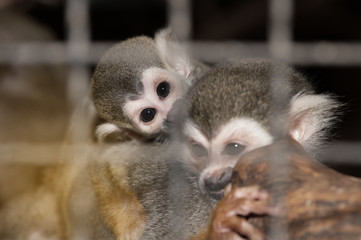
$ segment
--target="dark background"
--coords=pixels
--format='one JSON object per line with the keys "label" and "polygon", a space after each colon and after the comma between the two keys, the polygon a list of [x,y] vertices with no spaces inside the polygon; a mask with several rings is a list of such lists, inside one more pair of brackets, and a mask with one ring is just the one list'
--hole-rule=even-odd
{"label": "dark background", "polygon": [[[192,40],[217,40],[266,41],[267,34],[268,6],[267,0],[193,0],[193,23]],[[91,37],[93,41],[120,41],[133,36],[140,35],[153,36],[155,31],[168,25],[167,6],[165,1],[157,0],[92,0],[90,14],[91,22]],[[355,0],[295,0],[294,10],[293,40],[297,42],[332,41],[332,42],[343,41],[354,42],[361,41],[361,1]],[[361,66],[342,66],[338,67],[316,66],[310,66],[306,67],[296,66],[302,72],[312,81],[319,92],[330,92],[340,96],[341,101],[346,102],[348,106],[340,127],[339,136],[343,140],[361,140],[361,129],[357,126],[361,121],[360,111],[361,107]],[[66,30],[64,24],[64,3],[60,2],[53,5],[37,3],[25,10],[25,13],[50,28],[55,34],[57,39],[66,40]]]}

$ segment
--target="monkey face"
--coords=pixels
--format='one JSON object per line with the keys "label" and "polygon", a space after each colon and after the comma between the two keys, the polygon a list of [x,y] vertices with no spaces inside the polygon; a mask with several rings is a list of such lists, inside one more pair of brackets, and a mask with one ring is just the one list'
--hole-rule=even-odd
{"label": "monkey face", "polygon": [[[223,194],[223,189],[230,181],[232,170],[241,155],[253,149],[270,144],[274,138],[289,136],[300,143],[308,151],[312,151],[323,138],[325,130],[330,126],[330,122],[339,106],[337,102],[327,95],[316,95],[305,79],[291,68],[278,63],[260,59],[230,61],[212,68],[205,76],[196,81],[188,93],[187,99],[190,106],[188,120],[185,125],[184,132],[188,140],[187,148],[189,164],[199,175],[200,187],[214,197],[219,199]],[[283,88],[287,90],[278,92],[271,92]],[[278,86],[270,89],[271,84]]]}
{"label": "monkey face", "polygon": [[141,95],[139,95],[127,101],[124,106],[125,115],[130,119],[134,126],[142,132],[148,134],[158,133],[163,127],[163,123],[167,117],[173,105],[173,103],[183,95],[186,89],[185,83],[178,74],[169,70],[154,67],[148,69],[143,72],[141,81],[142,89]]}
{"label": "monkey face", "polygon": [[230,181],[234,166],[242,154],[256,148],[270,144],[273,141],[271,135],[256,121],[249,118],[234,118],[217,129],[210,139],[203,133],[199,129],[192,121],[188,121],[185,126],[185,132],[187,140],[187,157],[192,168],[200,174],[199,183],[202,190],[206,192],[214,198],[219,199],[223,196],[224,188]]}

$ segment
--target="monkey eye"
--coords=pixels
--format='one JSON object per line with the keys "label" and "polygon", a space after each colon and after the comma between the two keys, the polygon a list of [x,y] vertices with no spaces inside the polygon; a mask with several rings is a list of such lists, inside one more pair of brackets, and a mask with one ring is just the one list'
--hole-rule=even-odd
{"label": "monkey eye", "polygon": [[201,144],[194,143],[190,145],[190,148],[192,153],[195,157],[200,158],[208,156],[208,152],[206,148],[201,145]]}
{"label": "monkey eye", "polygon": [[233,142],[228,144],[227,144],[225,148],[223,153],[230,156],[234,156],[240,154],[245,148],[245,146],[238,143]]}
{"label": "monkey eye", "polygon": [[169,95],[171,87],[169,83],[165,81],[164,81],[160,83],[159,84],[157,87],[156,92],[157,90],[157,95],[162,99],[166,98]]}
{"label": "monkey eye", "polygon": [[140,114],[140,120],[143,122],[149,122],[153,120],[156,114],[156,109],[154,108],[145,108],[147,109],[143,109]]}

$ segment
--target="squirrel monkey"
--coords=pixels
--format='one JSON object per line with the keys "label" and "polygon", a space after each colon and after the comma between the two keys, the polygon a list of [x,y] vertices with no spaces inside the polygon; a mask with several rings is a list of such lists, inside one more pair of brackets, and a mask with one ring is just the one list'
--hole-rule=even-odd
{"label": "squirrel monkey", "polygon": [[303,76],[292,68],[284,64],[265,59],[246,59],[242,60],[231,60],[214,67],[193,84],[186,97],[189,102],[188,116],[184,121],[184,133],[188,146],[185,151],[190,169],[199,174],[199,184],[201,189],[217,199],[222,198],[224,187],[229,183],[234,166],[241,155],[253,149],[270,144],[276,139],[288,135],[301,144],[309,153],[313,153],[322,142],[337,116],[338,109],[340,105],[332,96],[324,94],[316,94],[310,85]]}
{"label": "squirrel monkey", "polygon": [[156,33],[154,40],[145,36],[134,37],[115,45],[106,52],[97,65],[91,80],[91,93],[95,108],[100,117],[100,122],[96,129],[95,135],[98,140],[108,142],[123,141],[131,138],[145,140],[161,138],[166,133],[164,122],[174,102],[185,94],[188,87],[193,83],[194,79],[200,76],[207,71],[208,67],[191,59],[186,52],[174,38],[168,28]]}

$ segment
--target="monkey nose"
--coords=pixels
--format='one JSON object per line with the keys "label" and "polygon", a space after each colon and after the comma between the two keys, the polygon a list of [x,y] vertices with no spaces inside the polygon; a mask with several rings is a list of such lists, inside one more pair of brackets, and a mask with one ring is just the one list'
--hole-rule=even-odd
{"label": "monkey nose", "polygon": [[222,171],[217,171],[217,174],[213,174],[205,179],[204,180],[204,187],[208,194],[213,198],[219,200],[224,196],[224,189],[230,181],[232,176],[233,168],[227,168],[220,170]]}

